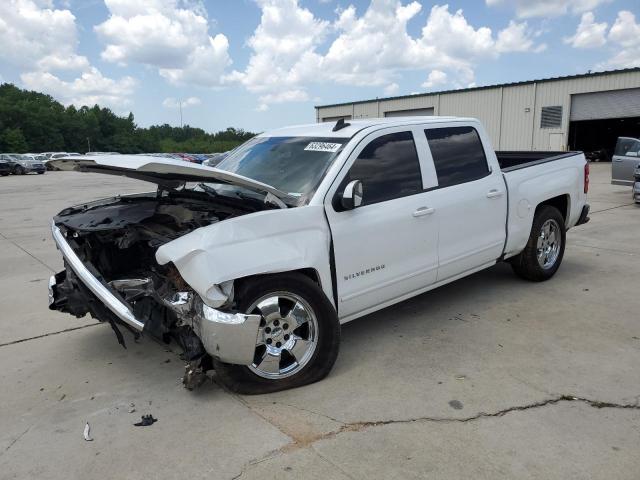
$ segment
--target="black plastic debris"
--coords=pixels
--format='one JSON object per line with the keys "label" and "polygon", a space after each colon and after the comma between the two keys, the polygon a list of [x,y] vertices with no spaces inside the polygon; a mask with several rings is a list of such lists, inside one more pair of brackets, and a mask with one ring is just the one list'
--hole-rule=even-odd
{"label": "black plastic debris", "polygon": [[149,426],[156,422],[158,420],[155,418],[150,414],[148,415],[142,415],[141,420],[141,421],[134,424],[134,426]]}

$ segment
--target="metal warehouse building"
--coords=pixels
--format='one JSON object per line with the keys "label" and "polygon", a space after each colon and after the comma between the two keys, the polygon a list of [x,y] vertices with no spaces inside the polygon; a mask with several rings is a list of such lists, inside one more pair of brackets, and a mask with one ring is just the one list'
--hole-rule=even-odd
{"label": "metal warehouse building", "polygon": [[594,73],[456,90],[401,96],[321,106],[316,106],[316,118],[318,122],[378,117],[432,115],[477,117],[482,121],[491,137],[496,150],[582,150],[586,152],[605,150],[610,157],[618,136],[640,137],[640,68]]}

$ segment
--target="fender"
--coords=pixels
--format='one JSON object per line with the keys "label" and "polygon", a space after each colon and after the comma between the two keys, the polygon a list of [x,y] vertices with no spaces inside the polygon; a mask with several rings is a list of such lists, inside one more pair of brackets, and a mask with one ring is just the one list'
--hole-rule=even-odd
{"label": "fender", "polygon": [[197,229],[160,247],[156,252],[156,259],[160,266],[172,262],[183,278],[201,297],[206,304],[214,308],[220,306],[220,284],[253,275],[285,272],[305,268],[312,268],[318,272],[322,289],[329,300],[334,305],[330,267],[330,232],[324,214],[324,206],[311,206],[262,211],[227,220]]}

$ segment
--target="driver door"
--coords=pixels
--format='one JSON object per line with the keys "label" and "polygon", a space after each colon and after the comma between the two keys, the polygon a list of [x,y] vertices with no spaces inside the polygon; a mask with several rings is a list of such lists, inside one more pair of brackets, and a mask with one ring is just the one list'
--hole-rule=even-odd
{"label": "driver door", "polygon": [[[337,187],[329,191],[326,211],[332,234],[337,279],[338,313],[341,319],[374,310],[386,303],[390,304],[435,282],[438,264],[437,248],[438,234],[437,220],[429,203],[431,193],[424,191],[425,186],[413,128],[394,127],[369,135],[353,152],[336,182]],[[351,210],[342,209],[340,200],[345,187],[352,180],[362,181],[363,204]]]}

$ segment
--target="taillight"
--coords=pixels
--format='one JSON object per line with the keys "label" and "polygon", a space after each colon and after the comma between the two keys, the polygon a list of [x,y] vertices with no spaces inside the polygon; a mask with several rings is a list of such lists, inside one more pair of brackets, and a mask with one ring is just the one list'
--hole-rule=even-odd
{"label": "taillight", "polygon": [[589,189],[589,176],[590,170],[589,163],[587,162],[584,167],[584,193],[587,194]]}

